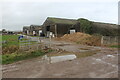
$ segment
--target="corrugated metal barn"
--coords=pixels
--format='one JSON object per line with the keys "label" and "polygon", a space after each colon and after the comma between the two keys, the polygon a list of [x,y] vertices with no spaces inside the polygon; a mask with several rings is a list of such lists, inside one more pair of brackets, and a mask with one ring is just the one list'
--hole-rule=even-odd
{"label": "corrugated metal barn", "polygon": [[70,30],[75,32],[79,32],[80,31],[80,27],[78,26],[74,26],[77,22],[77,20],[72,19],[68,19],[56,18],[48,17],[44,23],[43,22],[42,29],[44,35],[45,33],[45,36],[49,37],[51,35],[56,37],[60,37],[64,35],[65,34],[71,33],[70,32]]}

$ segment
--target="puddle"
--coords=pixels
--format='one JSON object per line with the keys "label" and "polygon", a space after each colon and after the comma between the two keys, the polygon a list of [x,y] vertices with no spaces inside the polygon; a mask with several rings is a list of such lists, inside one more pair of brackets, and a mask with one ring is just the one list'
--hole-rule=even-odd
{"label": "puddle", "polygon": [[69,44],[59,44],[57,45],[55,46],[62,46],[71,45]]}
{"label": "puddle", "polygon": [[78,53],[73,53],[78,57],[76,58],[81,58],[91,56],[96,54],[100,51],[96,50],[92,50],[90,51],[86,51]]}
{"label": "puddle", "polygon": [[81,50],[91,50],[88,48],[78,48]]}
{"label": "puddle", "polygon": [[81,52],[90,51],[92,49],[90,48],[86,47],[88,48],[84,47],[86,48],[79,48],[80,53]]}
{"label": "puddle", "polygon": [[109,59],[107,58],[111,59],[116,57],[113,55],[105,55],[107,56],[103,56],[102,59]]}
{"label": "puddle", "polygon": [[116,56],[111,55],[107,55],[107,57],[115,58],[114,57]]}
{"label": "puddle", "polygon": [[49,56],[47,55],[43,56],[43,58],[42,59],[47,61],[47,63],[54,63],[64,61],[71,60],[73,60],[78,57],[74,54],[65,54],[67,55],[54,56]]}

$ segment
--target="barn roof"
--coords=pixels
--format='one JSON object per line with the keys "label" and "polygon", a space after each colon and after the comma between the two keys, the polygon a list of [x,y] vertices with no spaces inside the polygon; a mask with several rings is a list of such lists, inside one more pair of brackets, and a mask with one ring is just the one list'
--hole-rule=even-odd
{"label": "barn roof", "polygon": [[29,29],[31,27],[27,26],[23,26],[23,28],[25,28]]}
{"label": "barn roof", "polygon": [[41,25],[32,25],[34,24],[30,25],[31,26],[37,27],[41,27]]}
{"label": "barn roof", "polygon": [[118,29],[118,25],[116,24],[107,23],[99,22],[92,22],[93,24],[94,25],[105,28],[109,28]]}
{"label": "barn roof", "polygon": [[73,19],[69,19],[59,18],[48,17],[47,20],[54,22],[52,23],[61,24],[71,24],[72,25],[77,23],[77,20]]}

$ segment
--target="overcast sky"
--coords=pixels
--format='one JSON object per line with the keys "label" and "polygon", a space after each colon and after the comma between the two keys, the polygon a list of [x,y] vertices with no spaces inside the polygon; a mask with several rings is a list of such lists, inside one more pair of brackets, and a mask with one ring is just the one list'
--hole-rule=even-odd
{"label": "overcast sky", "polygon": [[[2,3],[2,28],[9,30],[22,30],[22,27],[25,25],[29,25],[33,24],[38,25],[42,25],[46,18],[49,17],[54,17],[65,18],[72,19],[85,18],[94,21],[100,22],[111,23],[118,24],[118,1],[120,0],[4,0],[0,3]],[[0,14],[1,15],[1,12]],[[0,17],[1,19],[1,16]],[[0,21],[1,23],[1,20]],[[1,24],[0,25],[1,27]]]}
{"label": "overcast sky", "polygon": [[120,2],[119,0],[118,9],[118,23],[120,26]]}

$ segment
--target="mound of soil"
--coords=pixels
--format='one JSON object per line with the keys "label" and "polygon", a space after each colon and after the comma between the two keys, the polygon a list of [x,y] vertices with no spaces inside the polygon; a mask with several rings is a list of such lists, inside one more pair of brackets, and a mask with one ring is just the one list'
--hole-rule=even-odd
{"label": "mound of soil", "polygon": [[75,42],[79,44],[82,44],[92,46],[100,46],[101,44],[101,37],[100,36],[96,36],[83,33],[79,32],[71,34],[66,34],[62,37],[56,39],[58,40],[67,41]]}

